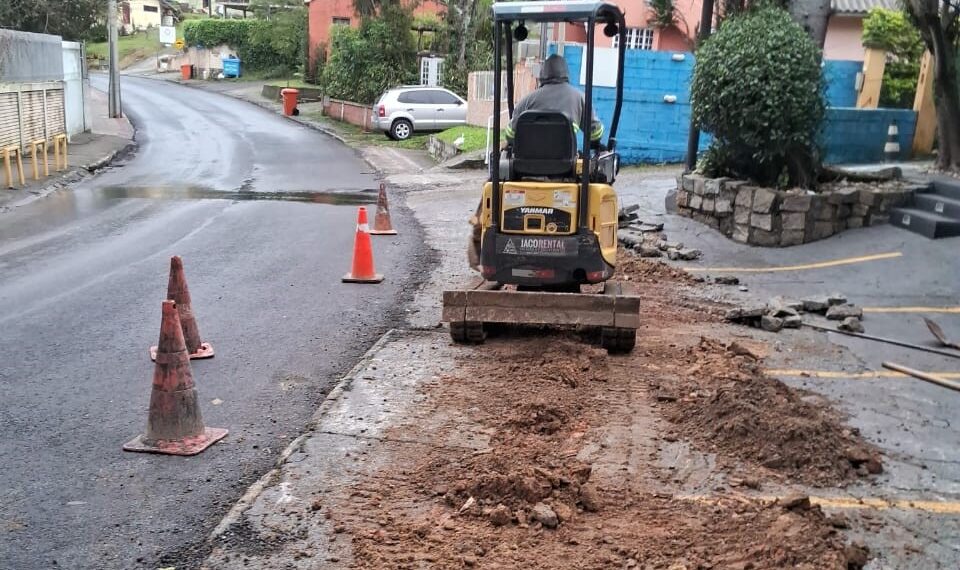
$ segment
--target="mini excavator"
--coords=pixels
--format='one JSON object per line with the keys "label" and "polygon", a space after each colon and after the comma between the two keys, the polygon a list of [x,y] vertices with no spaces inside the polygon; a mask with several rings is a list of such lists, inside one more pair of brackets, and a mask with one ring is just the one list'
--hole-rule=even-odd
{"label": "mini excavator", "polygon": [[510,117],[514,115],[513,42],[527,37],[526,23],[571,23],[586,27],[584,105],[584,117],[592,117],[595,33],[599,25],[607,37],[618,37],[616,97],[605,151],[592,148],[589,127],[579,130],[582,141],[568,118],[559,113],[529,109],[516,118],[513,144],[501,150],[501,98],[494,96],[490,179],[485,183],[476,219],[480,272],[484,281],[473,289],[443,291],[443,320],[449,323],[452,340],[458,343],[480,343],[486,338],[485,325],[563,325],[599,330],[600,345],[611,353],[628,353],[635,347],[640,301],[627,284],[612,280],[617,262],[618,199],[612,185],[619,170],[616,136],[622,105],[626,30],[623,12],[614,4],[597,1],[520,1],[493,4],[494,44],[494,93],[503,93],[502,79],[506,77],[506,101]]}

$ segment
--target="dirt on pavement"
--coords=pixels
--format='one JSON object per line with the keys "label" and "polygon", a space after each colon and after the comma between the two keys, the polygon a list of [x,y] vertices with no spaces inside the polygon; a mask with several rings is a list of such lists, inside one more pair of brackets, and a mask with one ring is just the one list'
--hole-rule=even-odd
{"label": "dirt on pavement", "polygon": [[[763,503],[738,492],[736,486],[757,487],[767,481],[834,484],[880,469],[877,454],[829,408],[762,374],[758,364],[764,347],[722,337],[713,309],[699,304],[689,275],[661,264],[633,258],[621,267],[633,281],[642,282],[644,328],[638,333],[638,347],[630,356],[612,357],[570,332],[506,333],[472,349],[422,395],[426,413],[461,418],[433,436],[435,441],[454,441],[456,432],[469,424],[489,436],[488,448],[478,450],[446,445],[433,446],[417,456],[396,454],[383,460],[382,469],[349,489],[349,500],[316,505],[352,543],[354,567],[367,568],[563,568],[861,568],[868,556],[864,548],[849,544],[842,533],[845,521],[828,517],[802,497]],[[728,481],[699,495],[684,493],[657,459],[662,446],[680,440],[716,458]],[[410,425],[392,429],[391,439],[414,439],[419,427]]]}

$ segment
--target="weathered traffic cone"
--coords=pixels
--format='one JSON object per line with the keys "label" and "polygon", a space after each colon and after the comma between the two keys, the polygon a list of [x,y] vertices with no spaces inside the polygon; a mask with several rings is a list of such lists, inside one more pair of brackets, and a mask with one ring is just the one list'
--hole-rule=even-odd
{"label": "weathered traffic cone", "polygon": [[378,283],[383,281],[383,276],[375,272],[366,208],[361,206],[359,209],[352,265],[351,271],[342,278],[342,282],[357,283]]}
{"label": "weathered traffic cone", "polygon": [[[192,310],[191,299],[184,273],[182,260],[178,255],[171,258],[167,298],[176,302],[187,350],[191,359],[202,359],[214,357],[214,349],[210,344],[201,341],[195,317]],[[157,348],[155,346],[150,348],[151,359],[155,361]]]}
{"label": "weathered traffic cone", "polygon": [[888,133],[884,148],[884,162],[895,162],[899,160],[900,155],[899,132],[896,121],[894,119],[888,127]]}
{"label": "weathered traffic cone", "polygon": [[373,235],[396,235],[397,233],[392,226],[386,192],[385,184],[381,183],[379,190],[377,209],[375,217],[374,227],[369,233]]}
{"label": "weathered traffic cone", "polygon": [[198,401],[176,303],[170,299],[162,302],[162,318],[146,433],[135,438],[123,446],[124,451],[143,452],[177,455],[196,455],[228,434],[227,429],[205,428]]}

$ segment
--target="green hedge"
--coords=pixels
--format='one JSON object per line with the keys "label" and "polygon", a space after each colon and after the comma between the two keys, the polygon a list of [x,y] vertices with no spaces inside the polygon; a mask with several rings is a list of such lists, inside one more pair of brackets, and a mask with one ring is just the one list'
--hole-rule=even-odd
{"label": "green hedge", "polygon": [[749,179],[767,186],[810,186],[815,184],[819,164],[817,136],[825,111],[822,74],[817,48],[802,27],[792,20],[787,12],[778,8],[764,8],[751,11],[725,20],[717,32],[698,49],[691,88],[694,120],[701,128],[715,137],[700,166],[700,171],[710,176],[726,176]]}
{"label": "green hedge", "polygon": [[245,43],[254,26],[258,24],[259,20],[241,19],[199,19],[185,22],[183,28],[184,39],[186,44],[192,46],[212,47],[225,44],[238,49]]}
{"label": "green hedge", "polygon": [[284,75],[296,70],[304,63],[304,48],[306,36],[306,17],[300,18],[301,11],[291,11],[273,19],[207,19],[186,21],[184,25],[184,39],[187,44],[193,46],[211,47],[226,44],[237,50],[237,56],[242,60],[244,69],[251,71],[268,71],[277,76]]}

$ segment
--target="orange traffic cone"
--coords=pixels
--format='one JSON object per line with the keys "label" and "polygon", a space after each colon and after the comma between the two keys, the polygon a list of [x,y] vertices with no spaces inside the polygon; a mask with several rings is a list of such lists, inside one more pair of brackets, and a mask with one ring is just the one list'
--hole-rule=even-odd
{"label": "orange traffic cone", "polygon": [[366,208],[361,206],[359,210],[352,266],[352,270],[342,278],[342,282],[359,283],[378,283],[383,281],[383,276],[375,272]]}
{"label": "orange traffic cone", "polygon": [[124,451],[143,452],[177,455],[196,455],[228,434],[227,429],[205,428],[198,401],[176,303],[170,299],[162,302],[162,318],[146,433],[135,438],[123,446]]}
{"label": "orange traffic cone", "polygon": [[397,233],[392,226],[386,192],[385,184],[380,183],[376,215],[373,229],[369,233],[373,235],[396,235]]}
{"label": "orange traffic cone", "polygon": [[[168,284],[167,299],[175,301],[182,326],[183,334],[190,359],[202,359],[214,357],[214,350],[210,344],[201,341],[195,317],[192,310],[190,293],[185,279],[182,260],[179,256],[172,256]],[[156,359],[157,346],[150,348],[151,360]]]}

